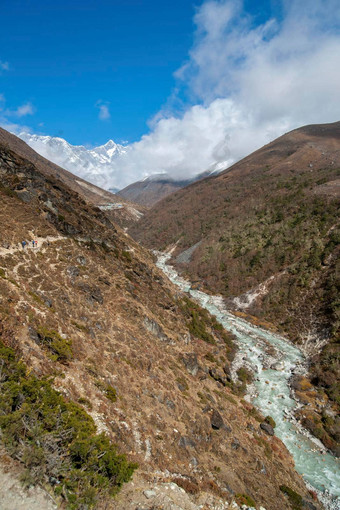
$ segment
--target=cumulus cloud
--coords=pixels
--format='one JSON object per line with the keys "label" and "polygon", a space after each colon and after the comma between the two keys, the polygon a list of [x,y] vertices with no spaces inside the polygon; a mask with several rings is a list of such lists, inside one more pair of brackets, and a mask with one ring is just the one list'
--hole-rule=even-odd
{"label": "cumulus cloud", "polygon": [[[340,103],[337,96],[340,86],[340,38],[339,34],[340,18],[340,4],[334,0],[316,0],[307,8],[302,0],[287,0],[282,2],[280,19],[271,18],[258,26],[244,9],[241,1],[213,0],[205,2],[197,11],[194,20],[196,25],[195,40],[187,61],[176,73],[178,89],[185,89],[193,104],[181,116],[171,115],[168,108],[158,114],[151,124],[151,131],[138,142],[131,145],[126,155],[117,161],[117,167],[107,178],[108,185],[125,185],[139,178],[159,172],[167,172],[177,178],[185,178],[209,169],[224,168],[288,130],[310,123],[334,122],[340,119]],[[118,168],[120,172],[120,183],[116,182]]]}
{"label": "cumulus cloud", "polygon": [[101,120],[106,120],[110,119],[109,103],[105,103],[101,101],[97,101],[96,103],[96,107],[99,109],[98,118]]}

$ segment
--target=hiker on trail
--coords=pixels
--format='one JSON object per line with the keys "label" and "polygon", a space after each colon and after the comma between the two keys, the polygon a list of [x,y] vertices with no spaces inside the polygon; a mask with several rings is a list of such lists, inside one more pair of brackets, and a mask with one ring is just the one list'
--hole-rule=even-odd
{"label": "hiker on trail", "polygon": [[26,243],[27,245],[26,241],[22,241],[21,245],[22,243],[22,248],[25,249]]}
{"label": "hiker on trail", "polygon": [[33,240],[32,240],[32,245],[33,249],[35,245],[35,241]]}
{"label": "hiker on trail", "polygon": [[36,241],[35,239],[35,245],[37,248],[38,243],[37,239]]}

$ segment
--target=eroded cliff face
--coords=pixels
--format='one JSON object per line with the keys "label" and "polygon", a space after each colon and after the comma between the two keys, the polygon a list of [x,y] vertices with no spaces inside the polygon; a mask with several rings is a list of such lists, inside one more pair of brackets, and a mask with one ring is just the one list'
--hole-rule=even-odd
{"label": "eroded cliff face", "polygon": [[[132,482],[128,483],[114,501],[97,501],[97,508],[160,508],[170,493],[176,508],[196,508],[199,503],[208,508],[227,508],[232,501],[268,508],[289,508],[290,502],[279,486],[287,486],[301,495],[306,508],[319,508],[294,468],[291,457],[282,442],[259,427],[263,419],[252,406],[233,393],[228,372],[233,350],[232,338],[222,331],[214,320],[178,292],[155,266],[151,255],[111,223],[102,211],[88,204],[57,179],[42,174],[34,165],[0,145],[0,225],[0,310],[1,342],[15,350],[16,354],[37,377],[52,377],[54,386],[67,400],[77,402],[93,419],[99,432],[105,432],[129,460],[140,464]],[[47,478],[45,484],[64,484],[56,473],[54,482]],[[58,505],[63,504],[63,493],[55,499]]]}

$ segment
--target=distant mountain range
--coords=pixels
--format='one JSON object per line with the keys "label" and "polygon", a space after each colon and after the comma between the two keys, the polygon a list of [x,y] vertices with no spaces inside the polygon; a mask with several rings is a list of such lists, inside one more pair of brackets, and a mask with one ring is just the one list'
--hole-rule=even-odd
{"label": "distant mountain range", "polygon": [[219,172],[207,171],[196,176],[190,179],[182,180],[176,180],[168,174],[157,174],[140,181],[133,183],[116,193],[126,199],[136,204],[148,207],[152,206],[162,199],[174,192],[187,186],[192,183]]}
{"label": "distant mountain range", "polygon": [[[33,135],[22,131],[18,136],[37,152],[51,161],[90,182],[99,186],[105,187],[107,180],[107,175],[113,172],[113,162],[126,153],[128,149],[122,145],[116,144],[113,140],[109,140],[106,144],[90,149],[83,146],[76,146],[72,145],[62,138],[49,136]],[[116,188],[112,191],[115,192]]]}
{"label": "distant mountain range", "polygon": [[[72,145],[62,138],[58,137],[36,135],[25,132],[21,132],[18,136],[40,155],[81,178],[112,193],[116,193],[121,189],[118,184],[122,182],[123,175],[126,183],[126,176],[120,163],[128,153],[131,147],[117,144],[112,140],[103,145],[90,149],[82,145],[78,146]],[[166,173],[155,174],[129,185],[121,190],[119,195],[124,198],[137,204],[148,207],[154,205],[157,201],[171,193],[215,172],[209,171],[195,176],[189,179],[175,179]],[[112,187],[112,182],[116,182],[118,186]],[[145,170],[141,167],[141,174]]]}

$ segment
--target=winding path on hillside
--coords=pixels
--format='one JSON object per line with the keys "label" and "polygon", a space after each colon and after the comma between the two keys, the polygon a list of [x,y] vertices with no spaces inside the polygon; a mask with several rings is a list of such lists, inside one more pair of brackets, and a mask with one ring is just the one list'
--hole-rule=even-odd
{"label": "winding path on hillside", "polygon": [[[0,256],[4,256],[11,255],[15,253],[20,252],[25,253],[29,251],[36,252],[43,250],[45,250],[49,243],[52,243],[63,240],[68,238],[61,236],[55,236],[39,237],[31,235],[28,242],[26,239],[26,245],[23,249],[21,242],[16,243],[18,244],[10,245],[8,248],[4,247],[0,247]],[[37,246],[32,246],[32,240],[37,241]]]}

